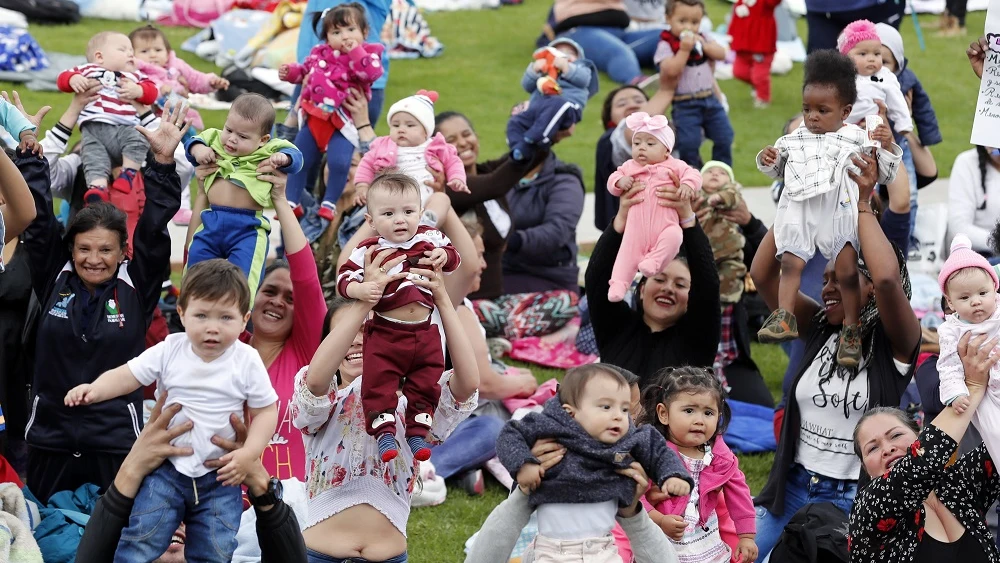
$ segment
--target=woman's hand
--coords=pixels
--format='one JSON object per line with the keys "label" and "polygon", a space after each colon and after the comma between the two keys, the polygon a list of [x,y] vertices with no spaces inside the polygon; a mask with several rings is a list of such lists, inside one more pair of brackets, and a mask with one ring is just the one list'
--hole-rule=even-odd
{"label": "woman's hand", "polygon": [[970,399],[975,398],[977,391],[980,398],[988,385],[990,371],[1000,358],[997,348],[1000,337],[995,337],[986,341],[986,335],[980,335],[973,337],[971,332],[967,332],[959,341],[957,351],[963,365],[966,384],[970,392]]}
{"label": "woman's hand", "polygon": [[[356,88],[350,88],[347,96],[342,103],[342,107],[346,108],[354,124],[359,124],[363,125],[369,122],[369,110],[368,101],[365,95]],[[375,125],[369,123],[369,127]]]}
{"label": "woman's hand", "polygon": [[[383,293],[386,286],[391,282],[405,278],[407,274],[403,272],[392,274],[388,273],[402,262],[406,257],[402,255],[390,260],[387,259],[396,249],[382,249],[372,246],[365,253],[364,277],[360,285],[369,289],[366,293],[373,295],[377,295],[374,299],[352,296],[352,298],[364,300],[372,306],[377,303]],[[356,293],[353,289],[355,283],[348,286],[349,293]]]}
{"label": "woman's hand", "polygon": [[151,131],[142,126],[136,126],[137,130],[147,139],[155,159],[162,164],[172,164],[174,160],[174,153],[184,134],[188,129],[190,125],[186,118],[188,107],[186,103],[173,103],[164,108],[160,124],[157,130]]}
{"label": "woman's hand", "polygon": [[[662,206],[674,208],[677,212],[679,219],[681,222],[694,217],[691,199],[693,195],[689,188],[681,184],[679,176],[672,171],[668,173],[673,185],[663,186],[657,189],[656,194],[658,199],[657,203]],[[687,226],[694,226],[693,222]]]}
{"label": "woman's hand", "polygon": [[[447,184],[447,180],[444,168],[439,159],[434,156],[428,156],[426,169],[431,176],[432,179],[424,180],[424,184],[430,187],[435,192],[444,192]],[[430,166],[431,159],[437,160],[439,171]]]}
{"label": "woman's hand", "polygon": [[633,181],[628,188],[624,190],[620,196],[619,209],[613,221],[613,228],[619,234],[624,233],[629,208],[633,205],[644,202],[644,183],[637,181]]}
{"label": "woman's hand", "polygon": [[275,208],[277,208],[279,202],[287,206],[286,194],[286,190],[288,175],[282,171],[269,160],[264,160],[257,166],[257,179],[263,181],[271,183],[272,186],[270,194]]}
{"label": "woman's hand", "polygon": [[869,205],[878,179],[878,172],[875,148],[871,148],[870,152],[862,152],[852,156],[852,163],[859,168],[861,175],[857,174],[849,168],[847,173],[851,180],[855,182],[859,189],[859,204]]}
{"label": "woman's hand", "polygon": [[[446,301],[450,307],[451,301],[443,281],[443,276],[440,267],[435,266],[433,270],[422,267],[411,267],[410,272],[411,276],[410,280],[414,285],[427,289],[431,292],[435,302],[439,307],[444,305]],[[426,265],[431,258],[425,257],[420,260],[421,265]],[[412,277],[414,275],[420,277]]]}
{"label": "woman's hand", "polygon": [[[753,218],[752,214],[749,210],[744,198],[739,198],[739,200],[732,209],[724,210],[719,211],[719,214],[724,218],[733,222],[741,227],[747,226]],[[699,221],[701,221],[701,217],[699,215]]]}
{"label": "woman's hand", "polygon": [[115,486],[121,494],[127,498],[134,498],[138,492],[142,480],[164,462],[168,457],[193,455],[193,449],[189,447],[176,447],[171,445],[171,441],[193,429],[193,423],[189,420],[168,429],[173,418],[182,409],[179,403],[163,408],[167,396],[164,392],[157,400],[151,412],[149,420],[137,438],[114,480]]}
{"label": "woman's hand", "polygon": [[[205,461],[204,465],[208,468],[215,470],[220,470],[219,480],[223,479],[222,470],[228,462],[232,463],[229,458],[241,451],[248,435],[247,426],[236,414],[230,414],[230,423],[235,432],[235,436],[231,441],[215,434],[211,439],[212,443],[228,453],[220,458]],[[241,468],[239,481],[228,482],[223,485],[237,484],[259,485],[260,477],[264,476],[264,491],[251,491],[258,495],[266,491],[268,477],[266,477],[267,473],[259,458],[250,455],[244,461]]]}
{"label": "woman's hand", "polygon": [[195,175],[198,180],[203,182],[208,176],[218,171],[220,169],[216,163],[211,163],[209,164],[202,164],[195,167]]}
{"label": "woman's hand", "polygon": [[986,54],[989,49],[988,42],[985,37],[980,37],[978,40],[971,43],[967,51],[967,56],[971,66],[977,77],[982,78],[983,71]]}

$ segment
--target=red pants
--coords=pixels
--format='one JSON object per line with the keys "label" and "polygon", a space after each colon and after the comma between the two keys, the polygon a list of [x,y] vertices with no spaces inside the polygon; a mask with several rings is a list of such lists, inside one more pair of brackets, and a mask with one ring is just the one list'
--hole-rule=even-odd
{"label": "red pants", "polygon": [[413,324],[394,322],[376,314],[364,327],[365,332],[363,348],[364,368],[361,391],[362,406],[366,417],[366,430],[369,435],[376,436],[383,432],[392,431],[394,420],[376,421],[380,414],[386,413],[395,416],[398,399],[396,393],[402,382],[402,391],[407,400],[405,416],[406,436],[426,437],[431,425],[431,416],[435,410],[440,396],[439,381],[444,370],[444,358],[438,325],[432,325],[429,317],[425,322]]}
{"label": "red pants", "polygon": [[128,239],[127,244],[127,256],[134,257],[132,243],[134,231],[144,208],[146,198],[144,190],[144,181],[141,171],[137,171],[132,186],[132,191],[126,194],[113,189],[109,187],[108,191],[110,202],[126,214]]}
{"label": "red pants", "polygon": [[763,55],[745,51],[738,51],[733,66],[733,74],[735,78],[748,83],[755,89],[757,99],[769,103],[771,99],[771,81],[770,68],[775,54]]}

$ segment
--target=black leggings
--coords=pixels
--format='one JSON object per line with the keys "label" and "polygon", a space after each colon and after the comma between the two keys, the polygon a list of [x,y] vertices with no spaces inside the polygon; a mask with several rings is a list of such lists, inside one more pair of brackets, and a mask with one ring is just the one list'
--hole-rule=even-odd
{"label": "black leggings", "polygon": [[951,15],[957,18],[960,27],[965,27],[965,22],[967,10],[967,0],[946,0],[946,11]]}
{"label": "black leggings", "polygon": [[[887,23],[898,28],[905,10],[905,0],[889,0],[884,3],[857,10],[835,12],[807,11],[808,37],[807,52],[825,49],[835,49],[838,36],[847,25],[856,20],[866,19],[876,23]],[[965,0],[948,0],[949,2],[960,3],[964,4]],[[962,17],[964,21],[964,7]]]}

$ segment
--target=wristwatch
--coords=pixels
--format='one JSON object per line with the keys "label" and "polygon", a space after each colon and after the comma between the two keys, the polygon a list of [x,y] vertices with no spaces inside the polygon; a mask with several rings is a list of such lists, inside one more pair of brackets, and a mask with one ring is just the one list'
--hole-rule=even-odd
{"label": "wristwatch", "polygon": [[251,505],[255,507],[268,506],[272,506],[278,503],[283,498],[283,487],[282,482],[278,479],[273,477],[269,480],[266,492],[262,495],[256,497],[248,490],[247,495]]}

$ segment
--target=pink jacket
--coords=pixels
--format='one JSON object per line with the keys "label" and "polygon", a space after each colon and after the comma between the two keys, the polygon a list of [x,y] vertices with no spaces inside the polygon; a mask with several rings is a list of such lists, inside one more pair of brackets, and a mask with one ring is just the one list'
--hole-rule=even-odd
{"label": "pink jacket", "polygon": [[700,190],[702,183],[702,177],[698,171],[681,160],[673,157],[669,157],[664,161],[656,164],[644,165],[640,164],[634,160],[630,159],[623,164],[609,176],[607,188],[612,195],[621,196],[622,190],[615,184],[624,177],[629,176],[644,183],[648,191],[663,186],[674,185],[668,173],[673,171],[679,178],[681,184],[687,184],[696,190]]}
{"label": "pink jacket", "polygon": [[169,51],[168,60],[165,68],[136,59],[135,60],[138,69],[145,74],[159,89],[166,85],[179,95],[185,96],[189,93],[210,93],[214,90],[209,81],[211,75],[197,71],[180,58],[176,57],[174,51]]}
{"label": "pink jacket", "polygon": [[[354,177],[355,184],[370,184],[378,172],[396,165],[398,145],[389,137],[377,137],[371,144],[369,150],[361,160]],[[465,168],[454,146],[447,143],[442,133],[437,133],[431,139],[425,151],[425,156],[428,166],[438,172],[445,172],[446,182],[457,178],[466,183],[466,175]]]}
{"label": "pink jacket", "polygon": [[[712,463],[703,469],[700,475],[698,484],[700,497],[699,502],[700,520],[698,526],[703,525],[712,512],[716,511],[723,499],[733,523],[737,534],[750,534],[756,532],[755,521],[756,514],[751,494],[743,473],[739,468],[738,460],[725,443],[722,436],[717,436],[712,446]],[[668,498],[655,507],[660,512],[664,514],[683,515],[690,496]],[[677,451],[677,446],[668,440],[668,446]],[[643,497],[643,502],[647,509],[651,508]]]}
{"label": "pink jacket", "polygon": [[382,75],[381,56],[384,49],[383,45],[363,43],[347,53],[335,50],[326,43],[322,43],[313,48],[302,64],[289,64],[287,82],[300,83],[305,80],[302,91],[302,98],[316,104],[335,108],[340,106],[347,96],[350,88],[356,88],[363,92],[367,98],[371,99],[371,85]]}

